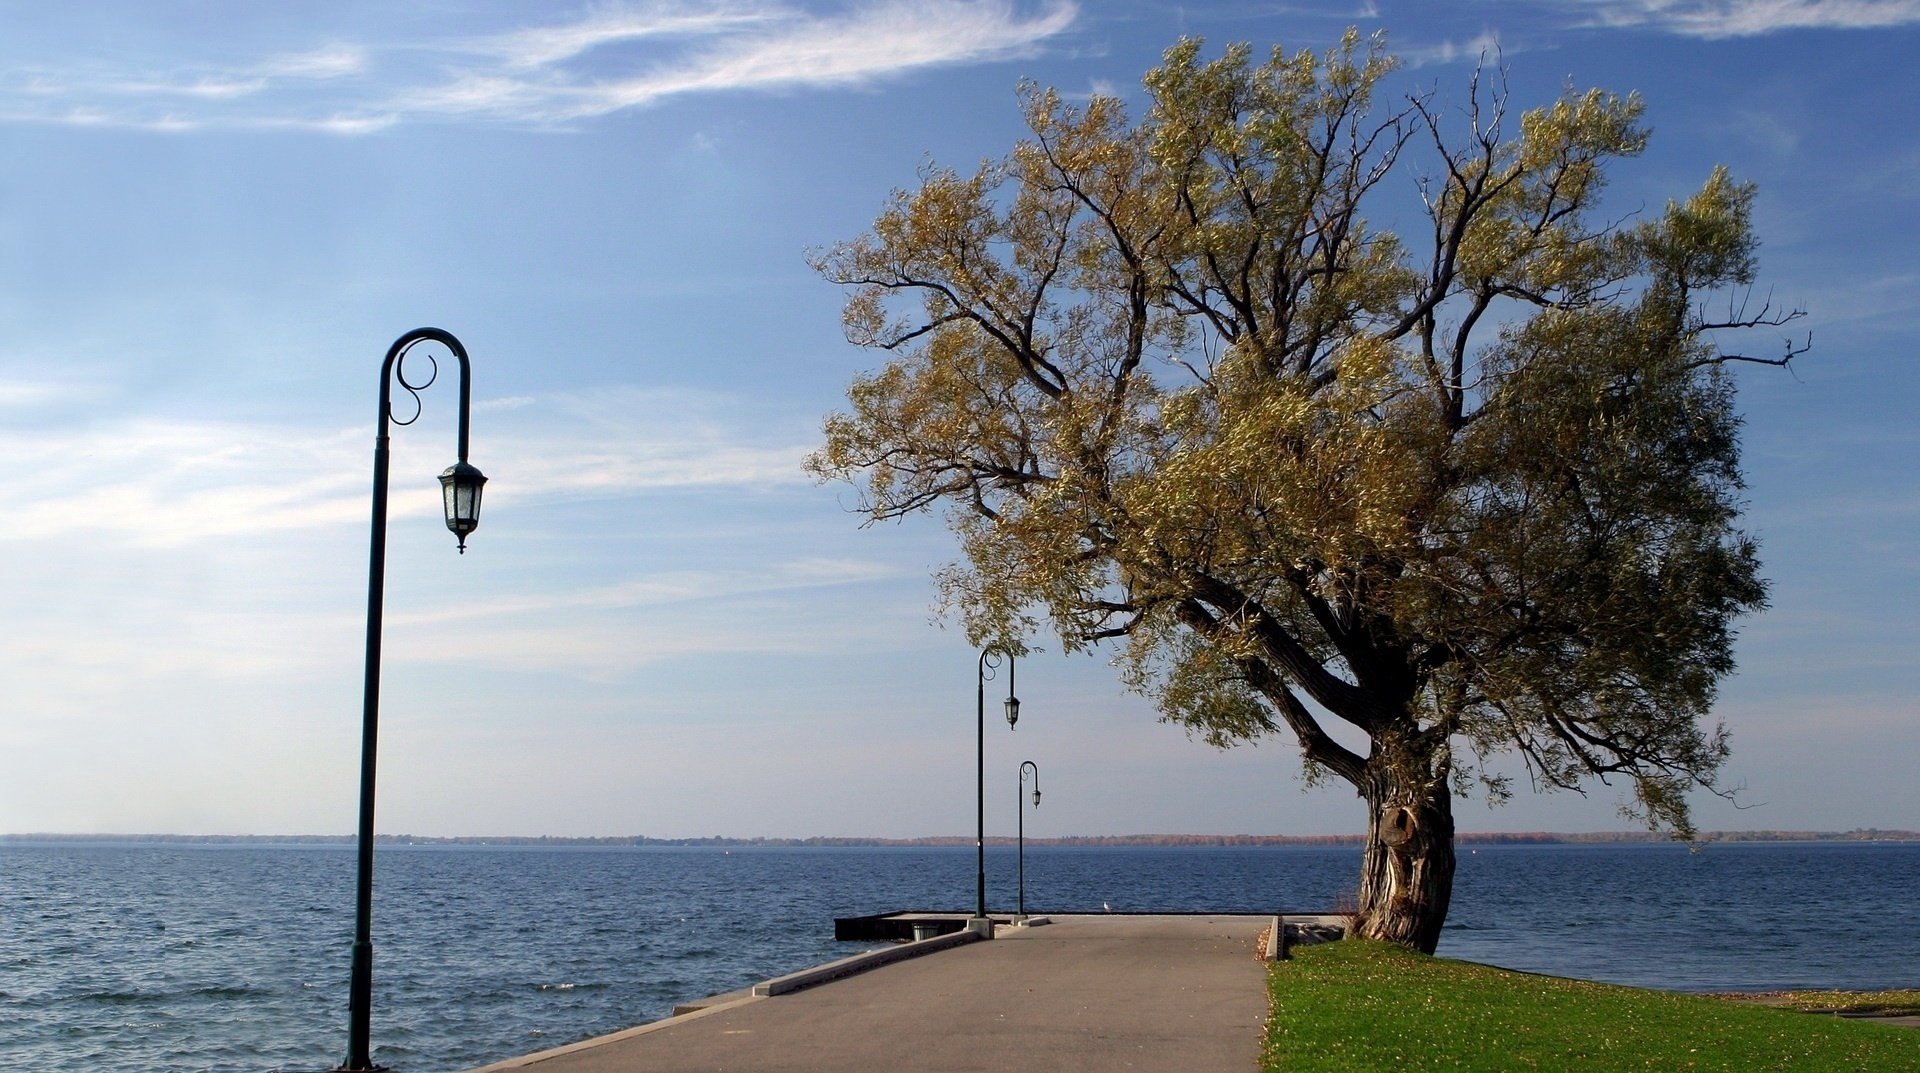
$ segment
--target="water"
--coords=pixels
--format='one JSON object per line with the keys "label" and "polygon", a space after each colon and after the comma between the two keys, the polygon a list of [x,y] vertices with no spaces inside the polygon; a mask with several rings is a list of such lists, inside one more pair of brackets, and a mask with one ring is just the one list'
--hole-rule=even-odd
{"label": "water", "polygon": [[1454,899],[1439,953],[1524,970],[1674,990],[1879,989],[1920,987],[1920,843],[1733,843],[1712,845],[1698,853],[1674,844],[1501,847],[1461,847]]}
{"label": "water", "polygon": [[[499,847],[382,847],[377,858],[374,1059],[409,1073],[461,1070],[665,1016],[673,1005],[842,956],[860,948],[831,941],[831,918],[901,908],[968,908],[975,883],[972,849],[505,848]],[[324,1070],[344,1057],[354,854],[344,846],[0,845],[0,1068],[61,1073],[169,1070]],[[1695,855],[1676,845],[1464,847],[1442,954],[1533,971],[1676,989],[1871,988],[1920,985],[1919,844],[1722,844]],[[1356,881],[1357,848],[1029,849],[1028,910],[1196,910],[1263,912],[1328,908]],[[1013,852],[989,849],[989,888],[997,911],[1012,904]]]}

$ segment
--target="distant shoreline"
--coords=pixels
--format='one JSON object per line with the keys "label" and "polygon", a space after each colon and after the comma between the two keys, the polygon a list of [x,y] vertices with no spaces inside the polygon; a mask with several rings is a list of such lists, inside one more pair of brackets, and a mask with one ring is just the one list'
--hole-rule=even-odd
{"label": "distant shoreline", "polygon": [[[804,838],[726,837],[659,838],[644,836],[585,837],[555,836],[424,836],[405,834],[377,834],[375,844],[389,846],[512,846],[543,847],[900,848],[972,846],[974,840],[968,836],[897,838],[820,836]],[[1365,836],[1358,834],[1316,835],[1217,835],[1139,834],[1132,835],[1028,837],[1025,843],[1038,847],[1217,847],[1360,846]],[[351,835],[235,835],[0,833],[0,844],[107,843],[229,845],[352,845]],[[1781,842],[1917,842],[1920,831],[1867,828],[1842,831],[1702,831],[1695,840],[1700,843]],[[1672,841],[1668,836],[1642,831],[1607,832],[1500,832],[1460,833],[1456,845],[1553,845],[1662,843]],[[988,845],[1013,846],[1015,838],[997,835],[986,838]]]}

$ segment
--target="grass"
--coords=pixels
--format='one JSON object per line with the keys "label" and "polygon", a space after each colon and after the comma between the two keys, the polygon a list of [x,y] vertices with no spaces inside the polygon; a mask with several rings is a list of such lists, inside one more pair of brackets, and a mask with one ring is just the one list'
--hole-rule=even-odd
{"label": "grass", "polygon": [[1920,1016],[1920,990],[1862,991],[1822,991],[1793,991],[1726,993],[1715,997],[1818,1013],[1866,1015],[1891,1015]]}
{"label": "grass", "polygon": [[1274,964],[1270,977],[1272,1009],[1262,1068],[1269,1073],[1367,1073],[1420,1070],[1519,1071],[1772,1071],[1920,1073],[1920,1030],[1804,1014],[1788,1009],[1534,975],[1414,954],[1396,946],[1353,940],[1297,949],[1292,960]]}

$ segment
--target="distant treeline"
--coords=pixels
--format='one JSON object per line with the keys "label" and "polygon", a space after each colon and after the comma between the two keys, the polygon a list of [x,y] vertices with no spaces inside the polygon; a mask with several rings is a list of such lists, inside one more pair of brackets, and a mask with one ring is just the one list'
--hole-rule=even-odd
{"label": "distant treeline", "polygon": [[[590,837],[538,836],[423,836],[401,834],[375,836],[378,845],[640,847],[847,847],[851,848],[971,846],[970,836],[936,836],[913,838],[817,837],[802,838],[728,837],[659,838],[644,836]],[[1362,844],[1364,835],[1212,835],[1138,834],[1126,835],[1026,838],[1028,845],[1064,847],[1205,847],[1338,846]],[[351,835],[229,835],[28,833],[0,835],[0,843],[91,842],[213,844],[352,845]],[[1698,842],[1920,841],[1920,831],[1866,828],[1842,832],[1760,830],[1701,832]],[[1644,843],[1670,841],[1668,836],[1642,831],[1576,833],[1550,832],[1494,832],[1458,834],[1460,844],[1505,845]],[[988,845],[1014,845],[1015,838],[989,835]]]}

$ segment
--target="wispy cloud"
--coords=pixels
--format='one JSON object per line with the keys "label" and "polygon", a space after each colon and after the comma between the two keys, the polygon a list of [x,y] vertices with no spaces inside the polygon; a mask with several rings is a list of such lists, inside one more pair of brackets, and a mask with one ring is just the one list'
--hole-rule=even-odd
{"label": "wispy cloud", "polygon": [[691,5],[666,5],[640,10],[624,8],[602,9],[576,22],[522,29],[474,41],[466,47],[479,54],[496,56],[507,68],[539,68],[558,64],[604,46],[653,38],[712,36],[781,21],[782,15],[778,9],[756,6],[719,4],[702,7]]}
{"label": "wispy cloud", "polygon": [[788,561],[760,562],[732,569],[688,570],[634,577],[592,587],[505,596],[438,610],[395,615],[396,623],[469,622],[486,619],[623,610],[695,601],[716,601],[897,579],[908,573],[898,565],[841,558],[805,558]]}
{"label": "wispy cloud", "polygon": [[1790,122],[1774,112],[1750,107],[1735,109],[1728,118],[1728,131],[1744,141],[1774,155],[1782,157],[1790,156],[1799,150],[1805,126],[1801,123]]}
{"label": "wispy cloud", "polygon": [[[511,122],[565,123],[649,105],[666,98],[693,93],[859,84],[909,70],[1011,56],[1067,29],[1077,14],[1072,3],[1060,3],[1028,19],[1016,14],[1010,4],[951,0],[897,0],[832,16],[803,15],[795,12],[723,12],[707,19],[621,20],[600,16],[588,22],[518,35],[498,66],[463,72],[451,81],[401,95],[394,109],[403,114],[492,117]],[[672,33],[694,37],[695,48],[672,57],[575,66],[565,63],[603,45]]]}
{"label": "wispy cloud", "polygon": [[1589,12],[1592,25],[1619,28],[1649,28],[1685,36],[1713,39],[1748,37],[1795,29],[1870,29],[1920,24],[1920,0],[1573,0],[1574,5]]}
{"label": "wispy cloud", "polygon": [[347,441],[338,437],[310,439],[275,429],[218,422],[165,421],[141,418],[63,433],[11,433],[0,437],[0,498],[11,505],[0,519],[0,540],[44,540],[84,533],[107,534],[140,546],[171,546],[204,539],[271,534],[309,526],[342,523],[365,512],[352,503],[363,479],[350,470]]}
{"label": "wispy cloud", "polygon": [[[698,569],[628,576],[601,586],[510,596],[445,611],[389,615],[389,621],[408,632],[410,657],[424,663],[475,665],[607,682],[620,681],[646,665],[691,655],[841,655],[849,649],[880,651],[923,626],[922,608],[912,596],[897,602],[874,588],[925,577],[917,567],[851,560],[772,557],[744,567]],[[857,599],[865,610],[850,620],[835,614],[830,627],[820,609]]]}
{"label": "wispy cloud", "polygon": [[1811,287],[1805,304],[1806,308],[1816,311],[1820,325],[1878,325],[1902,334],[1910,333],[1913,314],[1920,310],[1920,273],[1910,271],[1889,273],[1845,282],[1823,280]]}
{"label": "wispy cloud", "polygon": [[69,383],[38,380],[12,380],[0,379],[0,409],[17,409],[24,410],[44,407],[60,402],[84,398],[93,393],[92,390]]}
{"label": "wispy cloud", "polygon": [[696,93],[763,91],[865,84],[919,69],[1016,57],[1072,27],[1079,13],[1074,0],[1050,0],[1030,8],[1008,0],[876,0],[824,11],[756,0],[601,5],[572,20],[522,26],[487,35],[366,44],[330,42],[234,66],[174,66],[162,69],[105,69],[95,60],[49,61],[0,79],[0,121],[177,131],[211,128],[302,129],[361,134],[406,122],[480,122],[540,126],[565,125]]}
{"label": "wispy cloud", "polygon": [[255,67],[256,74],[263,78],[296,79],[328,79],[345,77],[361,73],[368,68],[369,56],[366,49],[353,45],[331,44],[306,51],[273,56]]}
{"label": "wispy cloud", "polygon": [[308,50],[270,56],[256,62],[233,67],[188,64],[161,68],[115,69],[90,59],[63,65],[52,59],[18,69],[0,80],[0,118],[86,126],[121,126],[165,130],[192,129],[222,115],[264,125],[320,125],[334,116],[281,116],[250,114],[242,102],[267,94],[313,96],[315,87],[359,75],[367,68],[367,52],[355,46],[329,45]]}
{"label": "wispy cloud", "polygon": [[[0,542],[47,540],[85,533],[140,547],[171,547],[362,523],[366,515],[367,429],[305,430],[259,424],[143,418],[52,434],[41,431],[0,432]],[[629,388],[540,400],[514,398],[476,404],[487,415],[486,457],[475,458],[500,487],[489,487],[489,500],[552,501],[595,499],[695,488],[764,489],[806,482],[800,464],[813,435],[796,424],[783,434],[721,417],[739,404],[716,397]],[[445,445],[401,437],[395,443],[395,471],[432,474],[445,464]],[[393,516],[438,514],[438,491],[430,479],[393,487]],[[23,407],[53,402],[56,395],[36,384],[0,384],[0,402]]]}
{"label": "wispy cloud", "polygon": [[750,427],[751,419],[739,415],[740,401],[696,392],[623,387],[602,390],[589,395],[557,395],[490,419],[497,426],[495,451],[513,467],[516,483],[549,498],[593,498],[653,491],[721,487],[764,488],[805,483],[802,461],[818,436],[811,425],[796,421],[786,430]]}
{"label": "wispy cloud", "polygon": [[1419,67],[1460,63],[1479,64],[1497,63],[1501,57],[1523,51],[1503,42],[1499,34],[1490,28],[1465,41],[1446,40],[1437,43],[1396,48],[1394,53],[1404,63],[1411,67]]}

